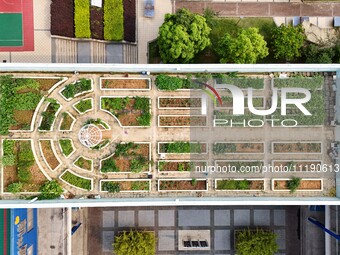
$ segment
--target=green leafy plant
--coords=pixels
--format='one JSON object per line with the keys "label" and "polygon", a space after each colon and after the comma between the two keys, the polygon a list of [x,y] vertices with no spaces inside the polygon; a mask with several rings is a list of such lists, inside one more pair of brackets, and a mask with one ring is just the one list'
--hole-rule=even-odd
{"label": "green leafy plant", "polygon": [[84,113],[92,108],[92,100],[90,99],[86,99],[84,100],[78,101],[80,102],[74,105],[74,106],[80,113]]}
{"label": "green leafy plant", "polygon": [[256,230],[247,230],[237,231],[235,235],[236,243],[236,253],[239,255],[273,255],[277,253],[279,248],[276,242],[277,235],[271,231],[262,230],[258,229]]}
{"label": "green leafy plant", "polygon": [[13,183],[9,185],[8,186],[7,188],[8,192],[15,193],[17,193],[22,192],[23,188],[23,184],[20,182],[16,182],[18,183]]}
{"label": "green leafy plant", "polygon": [[183,84],[183,80],[180,78],[163,74],[161,74],[157,76],[155,80],[155,83],[158,89],[163,90],[169,90],[173,91],[174,90],[181,89]]}
{"label": "green leafy plant", "polygon": [[119,168],[116,165],[116,163],[114,159],[112,158],[111,158],[104,160],[102,163],[101,172],[119,172]]}
{"label": "green leafy plant", "polygon": [[122,0],[106,0],[104,6],[104,38],[105,40],[114,41],[119,41],[123,40],[124,35],[124,31],[123,2]]}
{"label": "green leafy plant", "polygon": [[288,180],[286,185],[288,189],[289,189],[291,193],[293,193],[297,190],[300,185],[301,181],[301,178],[295,177],[293,177],[289,180]]}
{"label": "green leafy plant", "polygon": [[78,38],[89,38],[91,37],[90,18],[90,2],[87,0],[74,0],[74,16],[75,36]]}
{"label": "green leafy plant", "polygon": [[55,115],[59,108],[60,108],[60,104],[55,100],[53,99],[46,99],[49,103],[49,104],[46,110],[41,114],[43,118],[39,127],[39,130],[50,130],[55,119]]}
{"label": "green leafy plant", "polygon": [[32,176],[31,175],[30,171],[27,169],[26,168],[22,169],[21,170],[18,166],[17,174],[19,182],[26,183],[30,181]]}
{"label": "green leafy plant", "polygon": [[156,240],[154,232],[150,232],[128,231],[130,232],[123,231],[116,236],[113,244],[114,250],[115,255],[154,255],[156,251]]}
{"label": "green leafy plant", "polygon": [[110,193],[116,193],[120,192],[120,184],[116,182],[103,182],[102,185],[102,190],[104,191],[108,191]]}
{"label": "green leafy plant", "polygon": [[83,178],[79,176],[75,175],[72,173],[68,171],[61,176],[61,180],[62,179],[72,185],[83,189],[90,190],[91,188],[91,180]]}
{"label": "green leafy plant", "polygon": [[48,181],[43,184],[40,188],[39,190],[41,193],[38,197],[39,200],[47,200],[59,198],[63,191],[62,187],[59,185],[57,181],[53,180],[52,181]]}
{"label": "green leafy plant", "polygon": [[65,86],[64,90],[62,90],[62,94],[65,98],[70,99],[74,97],[78,94],[89,91],[92,89],[91,80],[89,79],[82,78],[75,83],[69,84]]}
{"label": "green leafy plant", "polygon": [[73,145],[72,147],[72,143],[70,139],[60,139],[59,142],[60,145],[63,153],[66,157],[70,155],[74,150]]}

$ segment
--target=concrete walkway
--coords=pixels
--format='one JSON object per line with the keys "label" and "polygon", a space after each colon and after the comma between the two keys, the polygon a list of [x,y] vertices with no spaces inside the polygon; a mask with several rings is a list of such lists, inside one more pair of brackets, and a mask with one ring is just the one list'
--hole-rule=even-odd
{"label": "concrete walkway", "polygon": [[186,8],[196,13],[203,13],[203,10],[208,7],[219,13],[220,17],[278,17],[303,16],[328,17],[336,16],[340,16],[340,3],[296,3],[262,2],[252,3],[238,2],[230,3],[225,2],[185,1],[181,0],[174,3],[175,9]]}

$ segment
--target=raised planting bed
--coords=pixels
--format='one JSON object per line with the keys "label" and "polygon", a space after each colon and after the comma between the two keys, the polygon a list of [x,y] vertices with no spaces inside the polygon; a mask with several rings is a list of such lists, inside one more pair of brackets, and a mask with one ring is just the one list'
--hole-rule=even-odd
{"label": "raised planting bed", "polygon": [[202,87],[202,85],[198,83],[194,82],[196,81],[190,77],[184,77],[170,76],[165,74],[161,74],[157,76],[155,80],[155,84],[159,90],[174,91],[174,90],[187,89],[198,89]]}
{"label": "raised planting bed", "polygon": [[93,108],[93,98],[89,98],[81,100],[72,106],[74,107],[74,108],[78,113],[83,114],[92,110]]}
{"label": "raised planting bed", "polygon": [[175,142],[158,142],[158,154],[164,153],[169,154],[180,154],[184,153],[184,154],[188,153],[192,153],[196,154],[197,153],[202,154],[206,154],[208,151],[208,147],[206,143],[193,142],[177,141]]}
{"label": "raised planting bed", "polygon": [[76,188],[78,188],[84,190],[88,190],[88,191],[92,190],[93,180],[90,178],[83,177],[69,170],[67,170],[59,176],[59,179]]}
{"label": "raised planting bed", "polygon": [[64,131],[71,131],[76,119],[69,113],[67,112],[63,112],[62,115],[62,119],[60,125],[59,130]]}
{"label": "raised planting bed", "polygon": [[79,156],[75,161],[73,164],[77,167],[84,170],[89,171],[93,171],[93,161],[92,159],[88,159],[83,156]]}
{"label": "raised planting bed", "polygon": [[151,79],[149,78],[131,78],[111,77],[104,77],[100,78],[100,88],[104,90],[150,90],[151,86]]}
{"label": "raised planting bed", "polygon": [[127,1],[123,1],[124,17],[124,40],[130,42],[136,42],[136,1],[134,0],[131,0]]}
{"label": "raised planting bed", "polygon": [[150,143],[120,143],[122,144],[117,144],[115,149],[114,154],[105,159],[101,160],[100,167],[100,171],[106,173],[113,172],[111,173],[118,172],[130,172],[134,173],[147,172],[150,170],[150,162],[151,158],[150,149]]}
{"label": "raised planting bed", "polygon": [[[290,118],[296,121],[298,127],[311,126],[321,126],[325,124],[327,110],[326,112],[325,107],[325,101],[323,93],[319,91],[311,91],[311,99],[306,103],[304,105],[312,115],[305,115],[294,105],[288,105],[285,116],[281,115],[281,110],[277,109],[271,116],[272,119],[278,119],[273,123],[281,126],[280,123],[284,120],[286,120],[286,125],[293,125],[292,121],[289,121]],[[297,93],[288,93],[287,98],[291,99],[298,98],[302,98],[305,96]]]}
{"label": "raised planting bed", "polygon": [[123,5],[123,1],[121,0],[106,0],[103,7],[104,9],[104,39],[110,41],[119,41],[123,40],[124,36],[124,21],[123,12],[124,14]]}
{"label": "raised planting bed", "polygon": [[[228,108],[232,108],[233,106],[233,97],[231,96],[223,96],[221,97],[222,101],[222,105],[218,104],[216,105],[218,109],[219,108],[221,107]],[[257,109],[264,108],[264,97],[253,97],[252,100],[253,106]],[[248,99],[246,96],[244,100],[244,105],[247,105],[248,107]]]}
{"label": "raised planting bed", "polygon": [[93,90],[92,79],[88,79],[82,78],[80,79],[74,83],[69,84],[64,87],[65,88],[61,90],[60,93],[67,101],[69,101],[73,98],[83,94],[91,92]]}
{"label": "raised planting bed", "polygon": [[281,78],[274,78],[272,83],[273,87],[278,88],[292,87],[299,88],[304,88],[312,90],[321,89],[322,89],[324,82],[324,77],[322,76],[307,77],[299,76],[295,76],[297,77]]}
{"label": "raised planting bed", "polygon": [[56,100],[52,99],[48,99],[49,101],[49,102],[44,112],[42,112],[42,116],[39,127],[39,131],[51,131],[53,127],[53,126],[56,116],[61,108],[61,106]]}
{"label": "raised planting bed", "polygon": [[108,139],[106,139],[104,140],[97,145],[90,148],[93,150],[100,150],[106,147],[110,144],[110,140]]}
{"label": "raised planting bed", "polygon": [[36,81],[39,85],[39,90],[45,95],[50,93],[56,88],[63,83],[69,78],[65,77],[53,77],[47,76],[45,77],[29,77],[32,79]]}
{"label": "raised planting bed", "polygon": [[110,126],[105,122],[102,119],[98,118],[96,119],[91,119],[87,120],[85,124],[93,124],[97,126],[102,129],[109,130],[111,130]]}
{"label": "raised planting bed", "polygon": [[109,113],[119,120],[120,126],[150,126],[151,119],[150,106],[150,98],[142,97],[101,97],[101,109]]}
{"label": "raised planting bed", "polygon": [[262,142],[232,142],[228,143],[224,142],[218,142],[213,144],[213,152],[215,155],[220,154],[245,154],[243,153],[252,154],[263,154],[265,149],[265,144]]}
{"label": "raised planting bed", "polygon": [[214,110],[214,126],[217,127],[235,127],[233,128],[247,127],[256,128],[265,126],[265,122],[263,116],[259,116],[251,113],[250,112],[249,110],[245,109],[245,114],[243,115],[233,115],[232,109],[220,109],[218,110]]}
{"label": "raised planting bed", "polygon": [[201,108],[202,101],[201,98],[180,97],[179,97],[158,97],[158,108],[161,109],[178,109],[197,108]]}
{"label": "raised planting bed", "polygon": [[[305,179],[301,179],[299,184],[297,188],[296,187],[296,191],[322,191],[323,189],[323,180],[321,179],[313,179],[307,178]],[[272,179],[272,190],[275,191],[291,191],[288,186],[289,186],[289,181],[293,179]]]}
{"label": "raised planting bed", "polygon": [[51,140],[39,140],[39,145],[40,147],[46,163],[50,169],[50,170],[55,171],[61,164],[61,163],[57,157],[55,151],[53,147],[53,141]]}
{"label": "raised planting bed", "polygon": [[74,0],[52,0],[50,14],[51,12],[51,33],[52,35],[56,35],[68,37],[74,37]]}
{"label": "raised planting bed", "polygon": [[170,160],[168,161],[158,161],[158,172],[185,172],[196,171],[197,168],[201,169],[207,166],[207,162],[205,161],[182,161]]}
{"label": "raised planting bed", "polygon": [[235,160],[216,160],[215,163],[215,172],[218,173],[222,172],[223,173],[246,173],[244,174],[251,173],[261,173],[262,171],[262,167],[264,166],[264,162],[262,161],[248,160],[241,160],[243,161]]}
{"label": "raised planting bed", "polygon": [[275,169],[281,169],[285,172],[313,172],[322,171],[323,166],[322,161],[302,160],[274,160],[273,159],[272,164]]}
{"label": "raised planting bed", "polygon": [[243,191],[255,191],[264,190],[264,179],[225,179],[227,180],[221,179],[216,179],[215,182],[215,189],[218,191],[227,190],[238,191],[242,190]]}
{"label": "raised planting bed", "polygon": [[200,179],[159,179],[158,182],[158,191],[207,191],[208,189],[208,185],[206,180]]}
{"label": "raised planting bed", "polygon": [[118,180],[101,180],[100,183],[100,191],[103,192],[108,192],[112,193],[119,192],[149,192],[151,187],[151,180],[145,180],[141,179],[135,180],[131,180],[126,179],[120,180],[116,179]]}
{"label": "raised planting bed", "polygon": [[2,164],[2,190],[5,192],[10,192],[14,193],[21,192],[38,192],[41,185],[45,183],[47,179],[45,175],[41,171],[36,163],[32,150],[31,144],[31,140],[6,140],[8,139],[2,141],[3,145],[2,147],[3,151]]}
{"label": "raised planting bed", "polygon": [[90,38],[91,36],[90,21],[90,1],[84,0],[74,0],[74,19],[75,33],[75,37],[80,38]]}
{"label": "raised planting bed", "polygon": [[94,39],[104,40],[103,29],[103,8],[100,8],[95,6],[91,6],[90,9],[90,18],[91,22],[90,26],[91,30],[91,37]]}
{"label": "raised planting bed", "polygon": [[322,152],[322,142],[296,142],[298,143],[292,142],[272,142],[272,153],[276,153],[297,154],[321,154]]}
{"label": "raised planting bed", "polygon": [[70,139],[60,139],[59,142],[60,147],[62,152],[67,158],[73,154],[74,150],[73,143],[72,145],[72,140]]}
{"label": "raised planting bed", "polygon": [[215,79],[215,88],[219,89],[219,88],[223,89],[222,85],[234,85],[241,89],[253,88],[254,89],[263,89],[264,87],[264,80],[263,78],[253,77],[236,77],[238,78],[230,77],[226,76],[228,75],[218,74],[216,78]]}
{"label": "raised planting bed", "polygon": [[201,116],[181,115],[159,115],[158,118],[158,126],[161,127],[203,127],[207,126],[207,117],[205,116]]}

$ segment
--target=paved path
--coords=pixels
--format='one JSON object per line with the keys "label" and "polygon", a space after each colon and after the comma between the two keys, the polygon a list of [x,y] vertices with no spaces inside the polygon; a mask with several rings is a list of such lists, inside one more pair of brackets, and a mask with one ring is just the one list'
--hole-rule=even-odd
{"label": "paved path", "polygon": [[246,3],[242,2],[234,3],[219,2],[189,1],[185,1],[181,0],[175,2],[175,9],[186,8],[194,12],[198,13],[202,13],[205,8],[210,8],[219,13],[219,16],[224,17],[238,17],[242,16],[251,17],[278,17],[301,16],[312,16],[325,17],[340,16],[340,3],[275,3],[271,2],[265,3]]}

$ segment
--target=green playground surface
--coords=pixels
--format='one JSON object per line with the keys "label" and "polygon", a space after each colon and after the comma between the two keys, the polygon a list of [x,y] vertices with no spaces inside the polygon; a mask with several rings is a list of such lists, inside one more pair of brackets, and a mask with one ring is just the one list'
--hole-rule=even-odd
{"label": "green playground surface", "polygon": [[22,14],[20,13],[0,13],[0,47],[3,46],[22,46],[23,44],[23,29]]}
{"label": "green playground surface", "polygon": [[[11,225],[11,213],[9,209],[0,209],[0,254],[9,255],[10,255],[10,243],[11,237],[10,238],[11,231],[10,233]],[[5,212],[6,210],[6,214],[5,216]]]}

